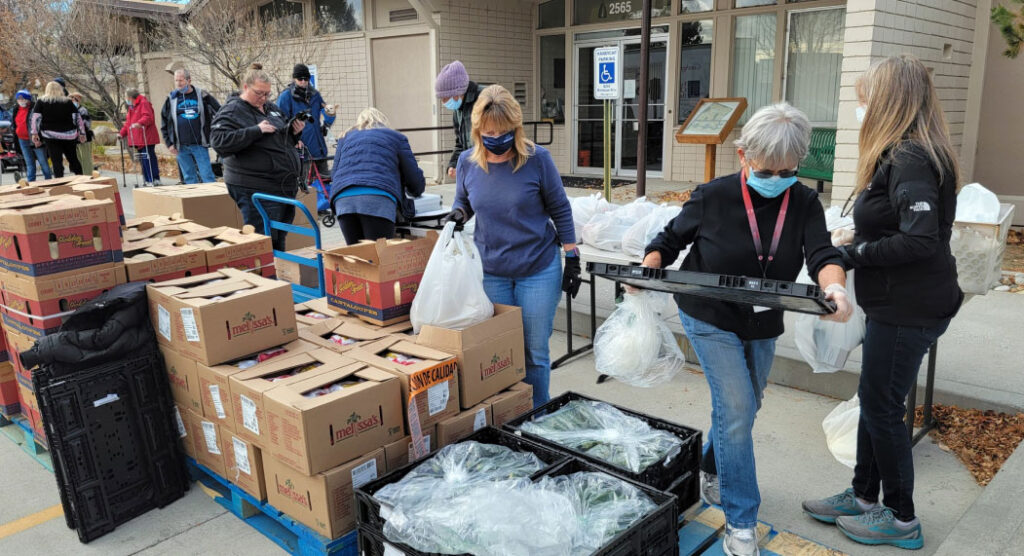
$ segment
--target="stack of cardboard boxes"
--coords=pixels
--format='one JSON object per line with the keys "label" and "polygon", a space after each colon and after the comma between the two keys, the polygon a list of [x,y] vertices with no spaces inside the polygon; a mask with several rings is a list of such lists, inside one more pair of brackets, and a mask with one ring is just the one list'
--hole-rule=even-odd
{"label": "stack of cardboard boxes", "polygon": [[9,354],[6,341],[6,337],[2,327],[0,327],[0,416],[7,418],[12,417],[20,412],[20,404],[18,396],[18,386],[17,377],[12,363],[9,359]]}

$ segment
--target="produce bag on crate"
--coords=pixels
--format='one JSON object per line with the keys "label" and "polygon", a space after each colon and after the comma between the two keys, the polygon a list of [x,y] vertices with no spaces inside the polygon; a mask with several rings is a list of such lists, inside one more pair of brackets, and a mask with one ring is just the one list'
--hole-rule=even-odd
{"label": "produce bag on crate", "polygon": [[416,295],[410,310],[410,319],[416,334],[424,324],[453,329],[461,329],[492,318],[494,309],[483,287],[483,269],[479,252],[472,241],[465,241],[461,232],[455,231],[455,222],[449,222],[445,226],[435,245],[425,269]]}
{"label": "produce bag on crate", "polygon": [[612,377],[632,386],[651,387],[670,381],[684,366],[685,358],[673,334],[657,312],[657,301],[663,300],[664,294],[642,291],[634,294],[626,293],[616,309],[596,332],[594,339],[595,367],[598,372]]}

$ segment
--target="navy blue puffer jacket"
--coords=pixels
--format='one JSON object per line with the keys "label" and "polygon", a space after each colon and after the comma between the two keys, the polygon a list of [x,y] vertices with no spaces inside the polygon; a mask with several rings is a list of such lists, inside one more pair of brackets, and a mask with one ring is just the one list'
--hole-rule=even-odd
{"label": "navy blue puffer jacket", "polygon": [[424,176],[416,161],[407,138],[402,134],[387,127],[362,130],[351,130],[338,140],[332,173],[331,202],[333,207],[335,197],[347,188],[355,186],[370,187],[381,189],[400,201],[402,213],[409,218],[415,214],[413,203],[406,195],[417,197],[423,194],[425,187]]}

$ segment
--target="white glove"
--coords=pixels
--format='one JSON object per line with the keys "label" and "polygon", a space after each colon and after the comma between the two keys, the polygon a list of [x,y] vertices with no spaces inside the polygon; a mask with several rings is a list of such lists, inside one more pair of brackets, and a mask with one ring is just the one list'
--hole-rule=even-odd
{"label": "white glove", "polygon": [[826,300],[835,302],[836,306],[836,311],[830,314],[822,315],[820,319],[842,323],[848,322],[853,313],[853,306],[848,297],[848,293],[845,287],[837,283],[833,283],[825,288]]}
{"label": "white glove", "polygon": [[838,247],[842,245],[852,244],[854,239],[855,234],[854,230],[847,228],[839,228],[831,232],[831,238],[833,246]]}

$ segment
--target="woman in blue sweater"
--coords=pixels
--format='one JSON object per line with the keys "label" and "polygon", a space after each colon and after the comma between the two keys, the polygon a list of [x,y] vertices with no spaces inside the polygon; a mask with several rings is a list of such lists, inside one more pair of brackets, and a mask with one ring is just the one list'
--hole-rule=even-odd
{"label": "woman in blue sweater", "polygon": [[[526,382],[532,385],[534,408],[549,401],[550,356],[549,343],[561,290],[575,296],[580,286],[580,265],[571,210],[559,173],[548,151],[525,138],[520,105],[508,91],[499,85],[492,85],[481,92],[473,108],[471,136],[473,147],[460,155],[456,170],[456,194],[449,220],[462,224],[475,214],[477,218],[474,239],[481,254],[484,271],[484,288],[491,302],[522,307],[526,353]],[[565,268],[563,273],[561,251],[565,254]]]}
{"label": "woman in blue sweater", "polygon": [[340,228],[348,245],[366,239],[392,238],[394,234],[397,210],[410,219],[415,213],[414,203],[407,195],[418,198],[425,190],[424,176],[416,161],[407,138],[402,134],[389,128],[387,116],[373,107],[361,111],[355,125],[338,140],[333,165],[331,199]]}

